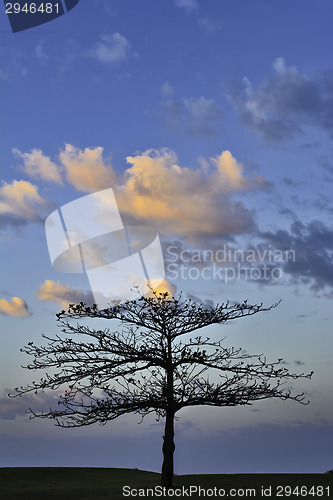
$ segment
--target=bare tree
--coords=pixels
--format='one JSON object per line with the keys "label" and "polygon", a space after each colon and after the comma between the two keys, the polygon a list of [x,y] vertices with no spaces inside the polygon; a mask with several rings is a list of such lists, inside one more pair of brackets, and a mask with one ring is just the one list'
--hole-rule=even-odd
{"label": "bare tree", "polygon": [[[289,380],[303,377],[310,378],[312,374],[293,374],[280,365],[282,359],[269,364],[263,355],[250,355],[240,348],[226,347],[223,339],[215,340],[200,336],[190,337],[191,333],[210,325],[223,323],[272,309],[276,304],[265,309],[263,305],[233,304],[227,303],[213,307],[207,307],[189,299],[154,293],[151,297],[141,296],[136,300],[102,310],[95,305],[89,307],[82,303],[78,305],[70,304],[68,311],[57,313],[57,320],[65,337],[57,335],[53,338],[43,335],[47,342],[45,346],[36,346],[31,342],[20,350],[34,357],[32,363],[25,367],[31,370],[52,369],[53,374],[48,374],[38,382],[16,389],[16,396],[32,391],[38,392],[47,389],[58,390],[61,386],[65,387],[57,408],[38,415],[30,408],[31,418],[37,417],[55,419],[56,425],[66,427],[80,427],[98,422],[103,424],[127,413],[138,413],[142,418],[153,412],[158,418],[165,418],[165,429],[163,443],[162,486],[171,486],[173,477],[174,433],[175,414],[184,407],[205,405],[217,407],[243,405],[251,405],[253,401],[272,398],[290,399],[306,405],[304,393],[295,395],[283,385]],[[70,319],[97,318],[117,321],[118,332],[107,329],[92,329],[88,325],[73,324]],[[72,336],[82,336],[82,340],[74,340]]]}

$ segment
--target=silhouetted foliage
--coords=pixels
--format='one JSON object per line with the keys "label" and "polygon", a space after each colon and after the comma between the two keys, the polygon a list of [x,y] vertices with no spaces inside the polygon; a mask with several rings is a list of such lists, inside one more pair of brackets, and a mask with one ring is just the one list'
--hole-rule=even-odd
{"label": "silhouetted foliage", "polygon": [[[163,439],[162,485],[172,486],[174,443],[174,421],[176,413],[184,407],[205,405],[219,407],[225,406],[250,405],[254,401],[271,398],[290,399],[306,405],[304,394],[293,395],[284,385],[289,379],[310,378],[312,374],[293,374],[280,365],[282,359],[269,364],[263,355],[250,355],[240,348],[226,347],[223,339],[215,340],[200,336],[190,336],[193,332],[210,325],[223,323],[272,309],[276,304],[265,309],[263,305],[235,304],[227,303],[213,307],[204,306],[191,300],[154,292],[151,297],[141,296],[137,299],[102,310],[95,305],[89,307],[82,303],[75,305],[71,303],[68,310],[57,314],[57,320],[63,335],[57,335],[53,338],[43,335],[47,342],[45,346],[36,346],[31,342],[21,350],[35,358],[26,368],[31,370],[52,369],[55,373],[47,374],[38,382],[16,389],[16,396],[32,391],[65,388],[57,407],[39,415],[30,409],[31,417],[55,419],[57,426],[78,427],[98,423],[103,424],[127,413],[137,413],[143,418],[152,411],[159,418],[165,418],[165,431]],[[118,330],[96,329],[80,324],[73,324],[70,319],[99,318],[106,320],[117,320]],[[206,375],[212,372],[218,375],[214,381]]]}

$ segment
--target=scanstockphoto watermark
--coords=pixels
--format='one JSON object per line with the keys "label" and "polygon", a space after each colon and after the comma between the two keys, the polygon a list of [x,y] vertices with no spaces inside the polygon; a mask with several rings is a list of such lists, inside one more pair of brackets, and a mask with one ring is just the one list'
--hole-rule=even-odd
{"label": "scanstockphoto watermark", "polygon": [[296,252],[292,249],[283,250],[277,249],[273,249],[270,245],[266,248],[235,249],[225,245],[218,249],[183,249],[176,245],[169,245],[166,250],[166,268],[169,280],[183,279],[181,280],[219,280],[226,283],[241,279],[264,282],[267,281],[277,281],[283,278],[283,266],[284,264],[296,261]]}
{"label": "scanstockphoto watermark", "polygon": [[225,498],[256,497],[256,489],[252,488],[233,488],[227,489],[214,487],[208,488],[204,488],[196,485],[176,487],[177,488],[167,488],[163,486],[156,486],[152,488],[132,488],[127,485],[123,487],[122,493],[123,497],[168,497],[184,498],[189,497],[216,497]]}

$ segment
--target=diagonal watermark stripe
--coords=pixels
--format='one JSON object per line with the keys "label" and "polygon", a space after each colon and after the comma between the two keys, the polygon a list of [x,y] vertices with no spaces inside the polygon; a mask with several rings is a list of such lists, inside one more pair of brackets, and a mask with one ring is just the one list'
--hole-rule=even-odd
{"label": "diagonal watermark stripe", "polygon": [[101,309],[109,306],[110,302],[116,300],[121,302],[135,298],[134,286],[139,288],[140,293],[145,294],[149,292],[151,288],[155,288],[165,279],[165,270],[162,250],[159,237],[155,230],[146,226],[124,226],[120,215],[115,197],[111,188],[82,197],[73,201],[52,212],[45,221],[46,238],[51,262],[55,270],[68,273],[86,273],[94,296],[95,302]]}

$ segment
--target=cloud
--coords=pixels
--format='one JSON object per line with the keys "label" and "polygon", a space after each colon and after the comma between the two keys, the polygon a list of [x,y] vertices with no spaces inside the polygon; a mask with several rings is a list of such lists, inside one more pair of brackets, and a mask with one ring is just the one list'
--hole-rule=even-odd
{"label": "cloud", "polygon": [[29,74],[28,68],[26,66],[29,55],[23,53],[20,49],[19,51],[13,48],[8,47],[6,51],[6,60],[3,56],[2,59],[4,66],[0,68],[0,80],[7,81],[7,82],[16,81],[18,78],[25,77]]}
{"label": "cloud", "polygon": [[66,143],[65,150],[61,151],[59,157],[62,164],[65,170],[66,180],[78,190],[86,192],[93,192],[111,187],[116,183],[116,176],[111,165],[105,165],[103,159],[103,148],[101,147],[80,149]]}
{"label": "cloud", "polygon": [[38,60],[42,61],[48,59],[48,55],[45,53],[44,48],[44,43],[42,42],[40,42],[36,45],[35,50],[35,55]]}
{"label": "cloud", "polygon": [[27,303],[24,300],[17,297],[12,297],[12,300],[0,299],[0,314],[1,314],[13,317],[25,317],[30,315]]}
{"label": "cloud", "polygon": [[[167,278],[173,280],[179,277],[183,279],[191,279],[191,275],[206,280],[219,280],[225,284],[242,280],[254,283],[261,286],[266,285],[276,285],[283,275],[283,262],[293,258],[293,252],[283,252],[279,249],[273,249],[271,245],[265,244],[252,245],[253,239],[257,233],[252,233],[249,237],[252,244],[246,244],[244,236],[239,247],[235,241],[229,242],[222,234],[220,237],[203,239],[200,245],[192,246],[190,241],[179,240],[163,241],[163,248],[167,274]],[[203,301],[197,297],[197,291],[192,291],[188,296],[196,301]],[[207,305],[215,304],[212,300],[205,301]]]}
{"label": "cloud", "polygon": [[94,303],[93,297],[91,292],[87,292],[80,290],[75,289],[71,289],[68,285],[63,284],[59,281],[46,280],[43,284],[39,286],[39,288],[36,294],[37,298],[42,301],[50,301],[58,303],[65,309],[67,309],[70,302],[76,304],[82,301],[86,304],[90,304]]}
{"label": "cloud", "polygon": [[207,99],[202,96],[199,98],[191,98],[185,99],[184,104],[186,109],[189,114],[189,118],[193,120],[193,125],[188,129],[194,132],[198,131],[199,132],[203,131],[210,132],[210,128],[209,124],[221,121],[222,117],[222,112],[220,108],[216,105],[214,99]]}
{"label": "cloud", "polygon": [[0,220],[2,225],[21,225],[29,221],[41,222],[43,219],[40,212],[48,206],[48,202],[38,194],[38,187],[27,181],[19,180],[21,181],[14,180],[12,184],[4,183],[0,190]]}
{"label": "cloud", "polygon": [[7,81],[9,80],[9,76],[8,72],[4,70],[1,67],[0,69],[0,81]]}
{"label": "cloud", "polygon": [[61,185],[62,181],[58,166],[53,162],[38,149],[33,149],[31,153],[23,153],[14,147],[13,153],[18,157],[23,159],[24,165],[24,170],[27,175],[33,178],[39,178],[47,182],[54,182]]}
{"label": "cloud", "polygon": [[30,408],[37,412],[47,411],[51,407],[56,408],[58,405],[59,397],[61,393],[58,391],[54,391],[53,393],[41,392],[37,394],[26,394],[22,397],[11,398],[7,395],[8,393],[13,394],[13,390],[9,389],[5,389],[5,392],[2,398],[0,398],[0,418],[6,420],[13,420],[18,416],[24,416]]}
{"label": "cloud", "polygon": [[243,168],[242,164],[238,163],[229,151],[223,151],[220,156],[212,159],[216,166],[218,174],[223,180],[224,184],[229,188],[237,190],[240,189],[247,189],[251,187],[251,181],[243,176]]}
{"label": "cloud", "polygon": [[333,174],[333,164],[331,158],[330,158],[326,155],[315,155],[314,158],[319,166],[328,174]]}
{"label": "cloud", "polygon": [[249,79],[244,76],[242,84],[231,82],[225,84],[225,93],[233,105],[241,120],[248,127],[258,132],[268,141],[283,141],[305,132],[308,126],[316,127],[331,133],[333,129],[333,89],[325,78],[318,76],[316,80],[302,74],[293,66],[287,66],[284,58],[280,57],[273,62],[273,73],[266,77],[255,91]]}
{"label": "cloud", "polygon": [[316,291],[324,290],[328,288],[332,293],[333,285],[333,268],[332,266],[333,230],[325,226],[322,222],[315,220],[306,225],[297,219],[291,226],[290,231],[284,230],[280,230],[276,232],[263,232],[259,235],[268,242],[273,248],[277,248],[283,251],[292,249],[295,253],[295,259],[291,259],[283,265],[283,271],[291,276],[295,283],[310,284],[312,289]]}
{"label": "cloud", "polygon": [[[196,98],[192,97],[179,100],[173,97],[166,99],[163,103],[165,114],[166,123],[175,133],[183,132],[197,136],[206,137],[217,133],[217,127],[223,119],[223,112],[213,99],[208,99],[203,96]],[[164,83],[164,93],[166,89]]]}
{"label": "cloud", "polygon": [[282,177],[282,181],[288,186],[294,187],[298,187],[298,183],[294,181],[288,177],[284,177],[283,179]]}
{"label": "cloud", "polygon": [[[117,180],[114,168],[103,160],[103,147],[79,149],[68,143],[59,155],[59,166],[53,171],[61,173],[76,190],[91,193],[113,186],[120,210],[127,223],[134,221],[143,221],[155,224],[159,231],[186,237],[190,237],[193,241],[207,236],[232,237],[238,234],[250,233],[255,229],[254,216],[241,202],[233,199],[234,195],[255,190],[267,190],[268,182],[259,175],[244,176],[243,165],[235,159],[229,151],[224,151],[219,155],[208,160],[200,159],[198,169],[193,169],[179,166],[176,154],[170,150],[150,150],[127,157],[128,167],[121,178]],[[35,150],[28,154],[20,153],[29,165],[31,158],[38,159],[28,172],[33,175],[44,175],[44,165],[48,165],[51,160],[43,155],[41,151]],[[12,195],[11,198],[18,198],[21,204],[11,204],[12,213],[28,216],[32,219],[38,215],[22,203],[25,198]],[[189,100],[188,106],[192,114],[200,116],[203,101]],[[33,201],[42,203],[42,199],[38,197],[37,188],[24,181],[18,181],[25,186],[29,186],[34,196]],[[9,207],[3,204],[3,211]]]}
{"label": "cloud", "polygon": [[218,20],[214,20],[207,17],[203,17],[205,18],[201,18],[198,20],[199,24],[204,31],[208,34],[210,34],[221,29],[222,27],[222,22]]}
{"label": "cloud", "polygon": [[94,44],[88,52],[89,56],[95,59],[99,62],[111,66],[115,66],[123,62],[128,58],[130,54],[131,46],[130,42],[124,36],[119,33],[115,33],[111,34],[105,34],[101,35],[99,40]]}
{"label": "cloud", "polygon": [[165,81],[161,87],[161,92],[164,98],[169,98],[173,96],[175,92],[171,85],[170,85],[168,81]]}
{"label": "cloud", "polygon": [[[24,163],[23,167],[24,171],[28,176],[40,179],[47,182],[54,182],[63,186],[63,175],[69,184],[79,191],[88,192],[93,192],[101,190],[114,185],[116,181],[116,176],[112,166],[104,163],[102,147],[80,149],[70,144],[66,144],[64,149],[60,152],[58,162],[54,162],[39,149],[33,149],[31,153],[23,153],[15,148],[13,152],[17,157],[22,158]],[[14,181],[15,185],[15,192],[19,192],[19,186],[28,190],[29,183],[25,181]]]}
{"label": "cloud", "polygon": [[175,0],[175,5],[178,7],[183,8],[189,12],[191,12],[195,10],[199,7],[199,5],[198,1],[194,0]]}
{"label": "cloud", "polygon": [[215,158],[211,158],[210,162],[202,161],[200,167],[195,170],[179,166],[177,162],[177,156],[173,151],[163,149],[159,150],[149,150],[135,156],[127,156],[127,162],[131,165],[126,171],[124,177],[116,192],[116,197],[122,213],[127,214],[136,219],[148,221],[155,224],[159,231],[191,238],[194,242],[205,237],[221,237],[252,232],[255,227],[253,215],[241,202],[232,200],[234,194],[256,189],[266,189],[264,179],[259,177],[251,179],[244,176],[242,165],[236,161],[229,151],[224,151]]}

